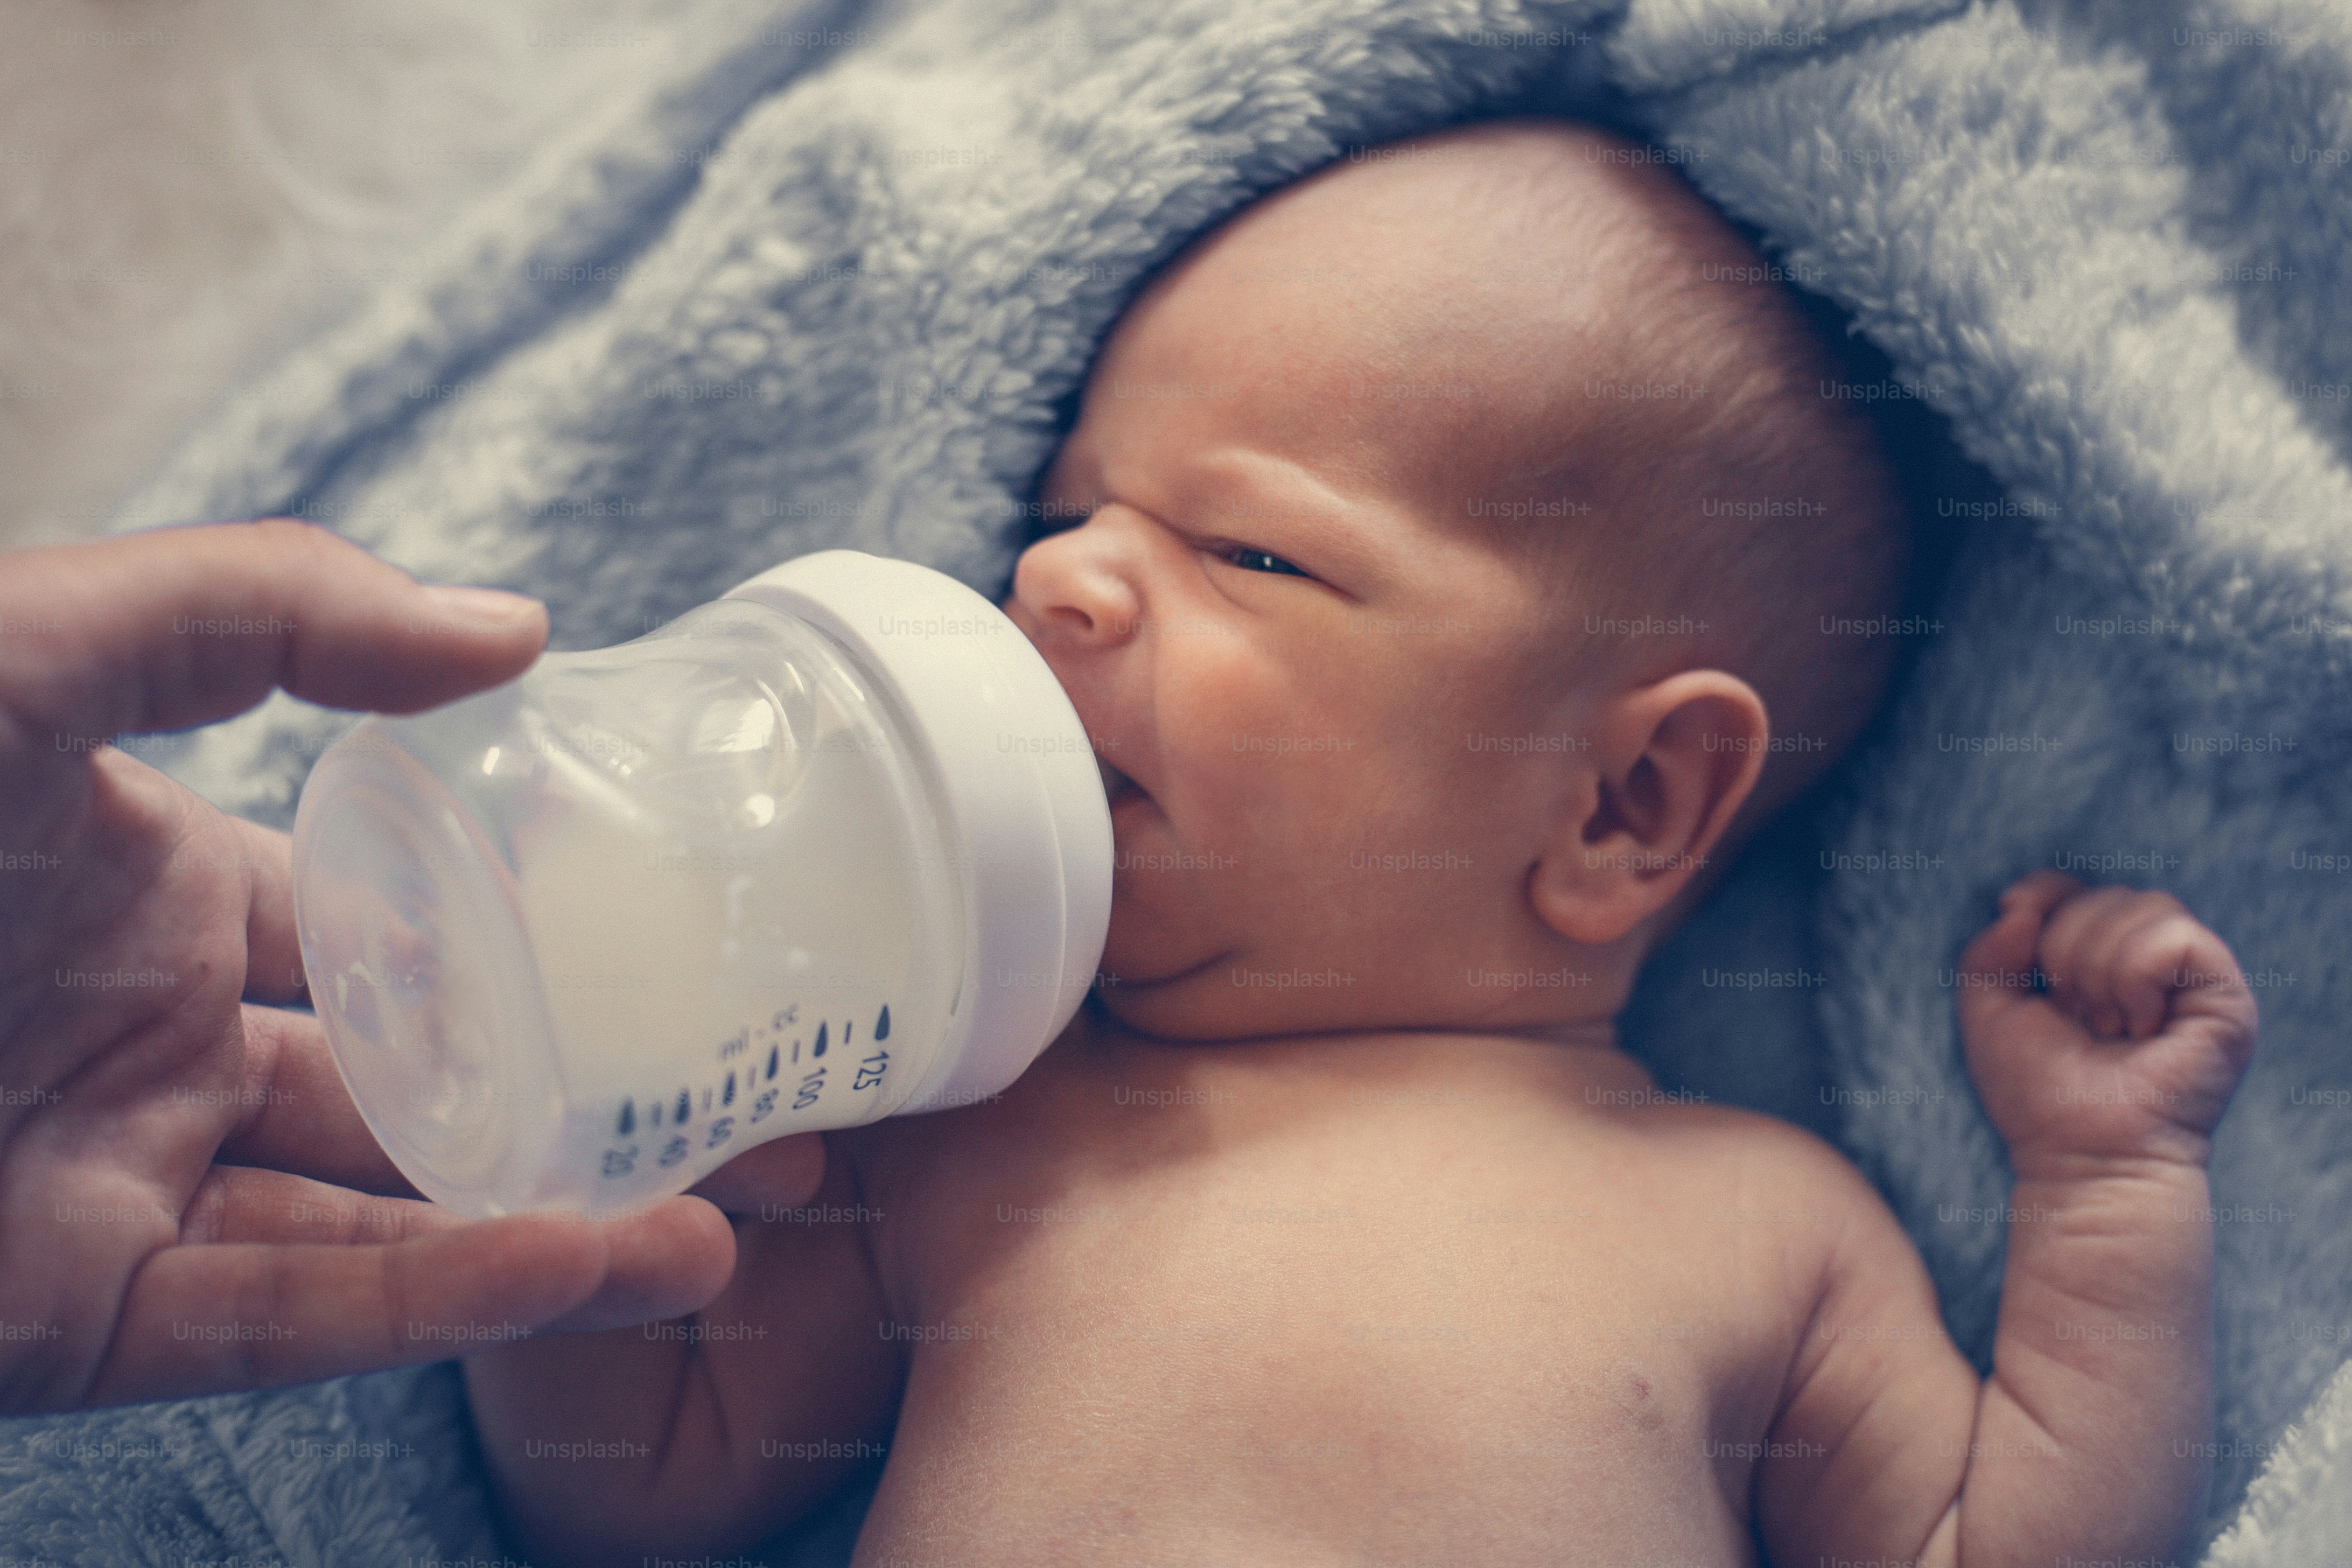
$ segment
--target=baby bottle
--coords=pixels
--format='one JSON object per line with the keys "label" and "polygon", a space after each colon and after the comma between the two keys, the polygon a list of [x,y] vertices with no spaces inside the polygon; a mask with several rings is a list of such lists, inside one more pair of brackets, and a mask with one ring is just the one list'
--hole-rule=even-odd
{"label": "baby bottle", "polygon": [[992,604],[949,576],[911,563],[834,549],[786,562],[635,640],[596,651],[545,655],[519,679],[419,716],[367,716],[323,753],[302,792],[291,839],[297,924],[312,1002],[344,1082],[372,1132],[422,1194],[470,1218],[548,1207],[595,1214],[673,1195],[743,1150],[780,1135],[968,1104],[1004,1089],[1067,1024],[1091,983],[1109,919],[1112,837],[1102,777],[1075,710],[1037,650]]}

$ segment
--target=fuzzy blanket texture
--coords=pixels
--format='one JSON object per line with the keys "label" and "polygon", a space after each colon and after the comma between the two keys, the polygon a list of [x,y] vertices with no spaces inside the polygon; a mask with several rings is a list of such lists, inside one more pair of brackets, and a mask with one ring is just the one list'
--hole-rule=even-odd
{"label": "fuzzy blanket texture", "polygon": [[[562,648],[621,641],[785,557],[840,544],[929,563],[995,596],[1036,524],[1024,499],[1069,417],[1093,349],[1154,266],[1250,200],[1356,148],[1489,112],[1584,113],[1638,129],[1885,357],[1882,374],[1823,391],[1927,411],[1948,435],[1914,451],[1914,495],[1953,542],[1886,711],[1832,781],[1747,853],[1719,895],[1654,958],[1626,1023],[1628,1039],[1670,1082],[1807,1122],[1839,1141],[1885,1193],[1929,1263],[1957,1343],[1986,1365],[2000,1277],[2008,1170],[1960,1065],[1949,969],[2002,885],[2042,864],[2172,890],[2229,942],[2259,986],[2263,1040],[2216,1147],[2219,1432],[2202,1561],[2218,1568],[2341,1563],[2352,1540],[2352,1228],[2346,1226],[2352,1070],[2334,1039],[2352,996],[2337,941],[2352,925],[2352,844],[2343,837],[2352,707],[2327,696],[2352,668],[2352,320],[2328,305],[2352,280],[2352,13],[2322,0],[845,0],[745,13],[742,27],[529,167],[425,268],[217,411],[121,515],[121,525],[292,512],[327,521],[423,577],[523,587],[550,602]],[[0,1451],[0,1552],[64,1563],[434,1561],[499,1555],[454,1369],[448,1363],[291,1390],[7,1424]],[[223,806],[281,826],[320,744],[350,721],[278,698],[257,714],[150,753]],[[768,1562],[842,1562],[865,1500],[861,1489]]]}

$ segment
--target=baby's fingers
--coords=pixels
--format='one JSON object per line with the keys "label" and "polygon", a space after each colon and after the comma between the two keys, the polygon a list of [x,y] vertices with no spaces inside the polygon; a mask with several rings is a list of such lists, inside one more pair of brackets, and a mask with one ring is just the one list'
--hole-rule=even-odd
{"label": "baby's fingers", "polygon": [[1999,918],[1979,931],[1962,952],[1958,968],[1958,1004],[1963,1028],[1972,1030],[2019,1006],[2047,1005],[2036,991],[2037,957],[2048,912],[2083,886],[2074,877],[2042,868],[2017,880],[2000,896]]}
{"label": "baby's fingers", "polygon": [[2252,987],[2229,947],[2216,934],[2183,911],[2178,918],[2151,930],[2145,939],[2147,951],[2137,956],[2137,965],[2149,976],[2148,986],[2162,984],[2163,994],[2156,1027],[2162,1028],[2183,1019],[2208,1019],[2223,1026],[2220,1039],[2240,1064],[2251,1051],[2258,1012]]}
{"label": "baby's fingers", "polygon": [[2147,917],[2148,894],[2126,886],[2114,885],[2080,891],[2053,910],[2042,935],[2038,957],[2053,995],[2063,1009],[2093,1034],[2116,1038],[2126,1031],[2126,1016],[2116,987],[2121,974],[2116,959],[2122,944]]}
{"label": "baby's fingers", "polygon": [[2177,903],[2169,898],[2152,902],[2116,942],[2112,960],[2112,987],[2131,1040],[2149,1039],[2164,1026],[2176,992],[2239,982],[2226,949]]}

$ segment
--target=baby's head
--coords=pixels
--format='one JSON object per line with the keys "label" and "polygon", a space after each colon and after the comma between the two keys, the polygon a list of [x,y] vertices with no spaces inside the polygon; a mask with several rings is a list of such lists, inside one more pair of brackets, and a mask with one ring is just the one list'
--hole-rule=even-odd
{"label": "baby's head", "polygon": [[1668,172],[1610,134],[1561,121],[1467,126],[1350,158],[1255,204],[1180,256],[1123,316],[1093,369],[1077,423],[1045,476],[1045,515],[1085,520],[1027,548],[1004,607],[1050,661],[1105,762],[1134,783],[1113,798],[1118,859],[1101,1000],[1124,1025],[1160,1038],[1204,1040],[1350,1029],[1455,1029],[1588,1038],[1620,1009],[1643,953],[1708,888],[1742,837],[1828,768],[1870,717],[1892,661],[1888,641],[1831,629],[1895,613],[1907,572],[1907,531],[1890,474],[1864,417],[1821,394],[1828,353],[1748,242]]}

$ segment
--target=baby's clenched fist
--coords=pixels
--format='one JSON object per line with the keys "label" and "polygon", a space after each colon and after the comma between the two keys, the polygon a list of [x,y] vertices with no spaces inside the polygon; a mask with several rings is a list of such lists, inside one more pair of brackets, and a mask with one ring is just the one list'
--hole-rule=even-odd
{"label": "baby's clenched fist", "polygon": [[2016,881],[2000,897],[2000,916],[1970,942],[1957,970],[1958,1016],[1969,1067],[1987,1112],[2007,1142],[2019,1173],[2043,1160],[2152,1158],[2204,1164],[2212,1134],[2252,1057],[2258,1016],[2251,991],[2229,948],[2169,894],[2116,886],[2095,889],[2055,870],[2041,869]]}

